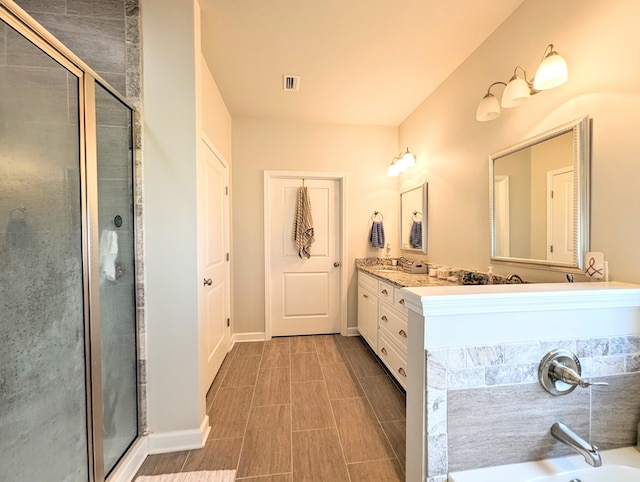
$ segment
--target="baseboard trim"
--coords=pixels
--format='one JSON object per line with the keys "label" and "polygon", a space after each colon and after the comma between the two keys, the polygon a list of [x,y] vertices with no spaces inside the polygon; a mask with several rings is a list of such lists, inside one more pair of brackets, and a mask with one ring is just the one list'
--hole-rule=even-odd
{"label": "baseboard trim", "polygon": [[124,457],[106,480],[109,482],[128,482],[132,481],[148,454],[148,436],[143,436],[137,439]]}
{"label": "baseboard trim", "polygon": [[348,327],[347,330],[347,336],[359,336],[360,334],[357,327]]}
{"label": "baseboard trim", "polygon": [[210,432],[209,418],[206,414],[199,429],[178,431],[159,433],[151,433],[148,437],[148,454],[157,454],[196,449],[203,448]]}
{"label": "baseboard trim", "polygon": [[235,344],[237,342],[262,341],[266,341],[266,336],[265,332],[251,332],[249,333],[237,333],[233,334],[232,338],[232,342]]}

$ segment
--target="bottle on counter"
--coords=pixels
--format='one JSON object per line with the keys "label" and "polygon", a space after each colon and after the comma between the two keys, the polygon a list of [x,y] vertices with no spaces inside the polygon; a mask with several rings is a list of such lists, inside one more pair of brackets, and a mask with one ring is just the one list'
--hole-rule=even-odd
{"label": "bottle on counter", "polygon": [[495,276],[493,272],[493,268],[490,264],[490,266],[488,266],[488,270],[487,274],[488,278],[488,284],[494,284],[495,282]]}

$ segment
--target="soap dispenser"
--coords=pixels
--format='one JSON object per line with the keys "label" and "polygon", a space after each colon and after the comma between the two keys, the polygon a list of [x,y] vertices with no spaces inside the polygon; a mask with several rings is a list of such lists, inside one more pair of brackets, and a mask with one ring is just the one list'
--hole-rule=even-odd
{"label": "soap dispenser", "polygon": [[495,277],[493,272],[493,268],[490,264],[490,266],[488,266],[488,270],[487,274],[488,278],[488,284],[494,284],[495,281]]}

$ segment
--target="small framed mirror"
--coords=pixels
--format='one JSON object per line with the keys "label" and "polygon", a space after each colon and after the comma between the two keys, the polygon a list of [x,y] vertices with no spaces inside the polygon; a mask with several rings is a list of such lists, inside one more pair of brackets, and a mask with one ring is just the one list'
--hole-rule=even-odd
{"label": "small framed mirror", "polygon": [[489,163],[490,187],[491,260],[557,269],[575,268],[583,271],[585,252],[589,250],[590,144],[590,122],[587,116],[531,138],[490,156]]}
{"label": "small framed mirror", "polygon": [[402,250],[407,251],[419,252],[427,254],[427,182],[401,192],[400,197],[400,246]]}

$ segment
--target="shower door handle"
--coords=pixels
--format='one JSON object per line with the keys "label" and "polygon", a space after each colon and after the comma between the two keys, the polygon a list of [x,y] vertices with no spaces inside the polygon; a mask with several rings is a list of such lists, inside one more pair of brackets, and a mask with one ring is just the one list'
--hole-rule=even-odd
{"label": "shower door handle", "polygon": [[212,279],[210,278],[205,278],[204,281],[204,286],[211,286],[212,284]]}

